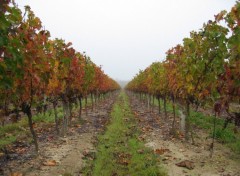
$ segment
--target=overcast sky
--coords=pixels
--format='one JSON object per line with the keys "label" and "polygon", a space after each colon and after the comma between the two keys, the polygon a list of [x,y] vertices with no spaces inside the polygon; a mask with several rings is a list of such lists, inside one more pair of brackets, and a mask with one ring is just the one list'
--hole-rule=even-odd
{"label": "overcast sky", "polygon": [[224,9],[229,11],[235,3],[235,0],[67,0],[51,0],[47,1],[39,0],[16,0],[16,2],[22,10],[25,5],[29,5],[35,13],[41,20],[46,29],[50,31],[53,38],[61,38],[68,42],[72,42],[75,49],[81,52],[85,51],[91,57],[92,61],[98,65],[102,65],[105,72],[114,79],[126,80],[130,80],[140,69],[144,69],[155,61],[164,60],[166,51],[177,44],[182,43],[182,39],[189,36],[190,31],[200,29],[204,23],[211,19],[214,19],[214,15]]}

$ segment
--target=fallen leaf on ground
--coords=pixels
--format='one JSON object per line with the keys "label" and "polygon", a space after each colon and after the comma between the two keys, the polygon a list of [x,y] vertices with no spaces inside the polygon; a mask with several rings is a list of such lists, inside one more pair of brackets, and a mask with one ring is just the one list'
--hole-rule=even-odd
{"label": "fallen leaf on ground", "polygon": [[165,153],[166,152],[170,152],[170,150],[168,149],[160,148],[162,149],[157,149],[156,148],[155,153],[161,155]]}
{"label": "fallen leaf on ground", "polygon": [[132,155],[127,153],[118,153],[117,155],[118,159],[118,163],[126,166],[129,165],[129,164],[131,160]]}
{"label": "fallen leaf on ground", "polygon": [[45,162],[42,164],[45,166],[56,166],[57,162],[54,160],[50,160]]}
{"label": "fallen leaf on ground", "polygon": [[195,167],[193,162],[188,160],[185,160],[181,162],[176,164],[176,165],[180,167],[184,167],[190,170],[194,169],[194,167]]}
{"label": "fallen leaf on ground", "polygon": [[23,174],[18,172],[14,172],[16,173],[11,173],[10,176],[23,176]]}
{"label": "fallen leaf on ground", "polygon": [[87,149],[84,151],[82,152],[84,153],[82,153],[84,157],[84,159],[88,159],[93,160],[95,158],[95,154],[97,154],[93,151],[91,151]]}
{"label": "fallen leaf on ground", "polygon": [[16,151],[18,154],[22,154],[26,152],[28,149],[29,148],[20,148],[16,149]]}
{"label": "fallen leaf on ground", "polygon": [[75,125],[75,127],[80,128],[81,126],[82,125],[79,124]]}

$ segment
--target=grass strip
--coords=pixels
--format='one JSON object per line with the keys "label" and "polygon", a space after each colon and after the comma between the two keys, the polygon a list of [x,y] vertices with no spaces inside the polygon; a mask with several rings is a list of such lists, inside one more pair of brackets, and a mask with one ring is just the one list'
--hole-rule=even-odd
{"label": "grass strip", "polygon": [[144,146],[144,143],[138,140],[138,136],[140,135],[134,116],[130,109],[128,98],[124,92],[121,92],[116,103],[115,104],[111,113],[111,121],[103,135],[99,136],[97,150],[96,159],[87,167],[83,170],[84,175],[103,176],[115,175],[116,176],[128,175],[135,176],[156,176],[167,175],[164,169],[160,166],[159,159],[152,151]]}

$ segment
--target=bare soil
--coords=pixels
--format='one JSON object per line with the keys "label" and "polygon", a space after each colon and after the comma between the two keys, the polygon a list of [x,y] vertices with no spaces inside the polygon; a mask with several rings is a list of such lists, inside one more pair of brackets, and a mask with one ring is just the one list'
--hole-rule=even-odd
{"label": "bare soil", "polygon": [[[215,144],[213,157],[211,159],[209,150],[211,142],[211,139],[207,133],[203,130],[196,127],[194,127],[195,141],[194,145],[189,142],[186,142],[183,135],[179,131],[180,126],[179,121],[181,120],[177,116],[177,122],[176,127],[177,133],[177,137],[173,137],[170,133],[173,118],[172,114],[168,114],[167,120],[162,112],[159,116],[157,106],[152,111],[147,108],[146,103],[141,102],[138,98],[131,96],[130,100],[132,109],[135,115],[139,122],[140,127],[142,131],[142,135],[138,138],[145,141],[145,145],[153,149],[155,153],[161,155],[161,159],[164,167],[168,170],[169,176],[229,176],[240,176],[240,156],[238,156],[231,151],[225,146],[217,142]],[[187,164],[188,168],[186,167],[180,167],[175,164],[181,163]]]}
{"label": "bare soil", "polygon": [[43,128],[42,132],[38,134],[40,152],[40,156],[35,156],[33,146],[26,141],[22,141],[13,145],[12,147],[8,150],[12,152],[7,156],[0,158],[0,175],[27,176],[52,176],[67,175],[78,176],[85,163],[85,159],[93,159],[92,153],[93,155],[95,151],[94,145],[96,142],[96,137],[98,134],[103,132],[109,118],[109,113],[111,109],[116,97],[112,96],[112,97],[100,102],[95,110],[91,111],[89,107],[87,116],[84,109],[82,117],[84,123],[79,124],[77,117],[77,112],[73,113],[75,114],[73,120],[72,125],[69,129],[67,136],[61,137],[57,136],[54,131],[54,124],[46,126],[39,124],[38,129]]}

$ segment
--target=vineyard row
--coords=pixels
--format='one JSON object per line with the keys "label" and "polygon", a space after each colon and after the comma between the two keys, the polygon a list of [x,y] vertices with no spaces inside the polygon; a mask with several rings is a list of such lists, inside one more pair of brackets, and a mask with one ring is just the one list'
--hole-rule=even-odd
{"label": "vineyard row", "polygon": [[173,105],[174,118],[175,116],[175,103],[180,104],[186,116],[186,123],[185,136],[188,140],[191,127],[188,119],[190,111],[190,107],[194,106],[197,107],[206,105],[214,107],[215,116],[219,116],[222,112],[226,114],[226,118],[225,129],[229,121],[235,120],[236,125],[240,125],[240,70],[240,3],[238,0],[230,12],[222,11],[216,15],[214,21],[209,20],[199,31],[194,31],[190,32],[190,37],[183,39],[183,44],[179,44],[166,52],[166,59],[161,62],[155,62],[145,69],[140,71],[125,88],[141,95],[148,94],[149,96],[149,102],[152,96],[157,97],[159,104],[161,98],[164,103],[165,111],[166,113],[166,101],[171,101]]}
{"label": "vineyard row", "polygon": [[[34,15],[34,13],[29,6],[25,6],[25,10],[23,14],[13,1],[8,0],[1,2],[0,8],[0,95],[0,118],[3,123],[4,116],[8,116],[11,112],[15,113],[17,119],[20,111],[24,112],[27,116],[31,133],[33,137],[36,151],[38,151],[37,135],[34,130],[32,116],[32,110],[41,107],[46,107],[48,103],[55,109],[60,101],[64,111],[63,123],[65,123],[63,130],[65,134],[67,127],[71,118],[71,108],[73,103],[79,100],[81,106],[81,100],[89,95],[96,98],[104,94],[119,89],[119,85],[102,71],[101,67],[94,64],[86,54],[78,52],[73,48],[71,43],[67,43],[61,39],[50,39],[50,32],[43,27],[40,19]],[[80,105],[79,119],[81,115],[81,107]]]}

